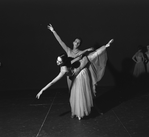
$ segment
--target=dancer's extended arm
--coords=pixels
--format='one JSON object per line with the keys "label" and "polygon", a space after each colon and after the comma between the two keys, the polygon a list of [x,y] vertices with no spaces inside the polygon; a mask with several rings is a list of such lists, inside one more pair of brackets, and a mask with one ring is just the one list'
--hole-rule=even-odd
{"label": "dancer's extended arm", "polygon": [[83,53],[79,55],[71,61],[71,65],[72,64],[80,60],[80,58],[81,60],[83,56],[82,55],[86,52]]}
{"label": "dancer's extended arm", "polygon": [[72,64],[80,60],[80,58],[81,60],[83,56],[85,53],[95,50],[93,48],[89,48],[87,49],[86,49],[83,51],[71,61],[71,65]]}
{"label": "dancer's extended arm", "polygon": [[52,32],[59,43],[65,51],[67,54],[70,50],[70,48],[66,46],[66,45],[62,40],[54,29],[50,23],[48,26],[49,31],[50,29],[51,31]]}
{"label": "dancer's extended arm", "polygon": [[65,74],[65,72],[60,72],[51,82],[44,87],[44,91],[45,90],[54,84],[62,78]]}
{"label": "dancer's extended arm", "polygon": [[138,62],[136,60],[136,55],[137,54],[133,55],[132,59],[134,62]]}
{"label": "dancer's extended arm", "polygon": [[66,68],[62,67],[61,66],[61,70],[59,74],[49,83],[42,89],[40,91],[37,95],[36,97],[39,99],[40,96],[43,92],[44,91],[50,87],[51,86],[62,78],[66,73]]}

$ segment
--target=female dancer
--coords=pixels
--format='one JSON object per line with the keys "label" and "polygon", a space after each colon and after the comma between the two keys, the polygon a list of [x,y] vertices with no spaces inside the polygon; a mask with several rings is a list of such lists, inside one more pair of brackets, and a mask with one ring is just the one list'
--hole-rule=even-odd
{"label": "female dancer", "polygon": [[132,58],[135,63],[133,74],[135,77],[139,77],[141,74],[145,73],[144,59],[144,58],[143,54],[141,50],[139,50],[139,52],[138,50]]}
{"label": "female dancer", "polygon": [[[82,41],[80,38],[76,38],[73,42],[73,48],[72,49],[67,46],[62,40],[55,30],[54,29],[50,23],[48,26],[49,31],[50,29],[51,31],[54,35],[56,39],[59,43],[66,53],[68,57],[75,58],[86,52],[92,51],[93,49],[94,48],[90,48],[83,50],[83,51],[79,49],[80,45],[81,47]],[[69,91],[72,83],[71,79],[67,76],[67,80]]]}
{"label": "female dancer", "polygon": [[68,57],[70,57],[75,58],[81,54],[82,54],[87,51],[92,51],[93,49],[92,48],[86,49],[82,51],[78,48],[81,46],[82,40],[80,38],[76,38],[73,42],[73,49],[69,48],[62,40],[59,36],[54,29],[50,23],[48,26],[49,31],[50,29],[51,31],[54,35],[57,40],[61,46],[65,51]]}
{"label": "female dancer", "polygon": [[95,86],[97,82],[101,79],[104,73],[105,68],[107,59],[107,55],[105,49],[110,46],[110,43],[114,40],[110,40],[109,43],[104,46],[101,47],[92,52],[88,55],[78,59],[80,63],[80,66],[77,68],[73,68],[71,63],[69,59],[66,55],[59,56],[57,59],[57,65],[61,66],[60,67],[60,72],[58,76],[48,84],[38,93],[36,97],[39,99],[42,93],[48,88],[63,77],[63,76],[67,75],[68,76],[72,76],[72,84],[70,88],[71,92],[70,97],[70,102],[72,117],[76,116],[79,120],[86,115],[87,116],[91,112],[91,108],[93,105],[93,96],[94,98],[96,92],[95,90]]}

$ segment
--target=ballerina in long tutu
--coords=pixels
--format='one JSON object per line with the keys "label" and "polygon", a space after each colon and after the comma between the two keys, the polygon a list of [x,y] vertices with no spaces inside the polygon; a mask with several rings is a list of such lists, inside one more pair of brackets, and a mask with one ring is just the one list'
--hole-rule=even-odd
{"label": "ballerina in long tutu", "polygon": [[[55,83],[59,80],[64,76],[68,76],[72,81],[70,88],[69,86],[71,93],[70,91],[70,96],[71,116],[74,117],[74,116],[78,117],[79,120],[85,116],[89,115],[91,111],[91,107],[93,107],[93,97],[96,95],[95,86],[99,80],[103,77],[106,65],[107,59],[106,48],[109,47],[113,39],[112,39],[105,45],[97,49],[95,49],[87,55],[85,55],[83,54],[87,52],[82,52],[78,57],[71,61],[67,54],[64,54],[60,56],[58,56],[57,61],[57,65],[60,66],[60,72],[56,78],[55,78],[42,89],[41,90],[37,95],[38,100],[43,92],[44,91]],[[74,62],[75,64],[77,60],[80,64],[79,67],[75,68],[74,66]]]}
{"label": "ballerina in long tutu", "polygon": [[144,61],[145,59],[141,50],[138,50],[133,56],[132,58],[135,63],[133,74],[136,78],[140,76],[145,73],[145,68]]}
{"label": "ballerina in long tutu", "polygon": [[93,106],[93,99],[96,95],[96,92],[95,87],[97,83],[98,82],[100,81],[104,74],[107,60],[107,54],[105,49],[110,45],[108,44],[105,46],[103,46],[95,51],[91,53],[87,56],[87,62],[84,61],[84,57],[82,60],[80,60],[82,64],[87,64],[85,65],[87,66],[82,69],[81,70],[77,69],[75,77],[73,80],[71,87],[70,101],[72,117],[76,116],[79,120],[85,116],[88,116],[90,113]]}

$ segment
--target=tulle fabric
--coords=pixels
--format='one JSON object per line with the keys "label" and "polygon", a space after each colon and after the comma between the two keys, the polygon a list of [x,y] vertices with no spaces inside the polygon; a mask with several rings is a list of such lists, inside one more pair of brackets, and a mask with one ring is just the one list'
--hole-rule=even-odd
{"label": "tulle fabric", "polygon": [[96,92],[95,90],[95,86],[97,82],[101,80],[105,71],[106,62],[107,60],[107,55],[105,50],[102,54],[99,54],[100,50],[100,49],[88,55],[88,58],[90,63],[89,67],[87,67],[82,70],[81,71],[74,80],[71,85],[70,102],[70,103],[72,115],[73,117],[74,115],[81,118],[90,114],[91,110],[91,107],[93,107],[93,97],[94,97]]}
{"label": "tulle fabric", "polygon": [[95,52],[91,53],[88,57],[90,61],[89,72],[90,70],[91,79],[92,87],[94,95],[96,94],[95,87],[98,81],[99,82],[101,80],[104,74],[107,61],[107,54],[106,50],[104,51],[100,54],[100,49],[99,49]]}
{"label": "tulle fabric", "polygon": [[133,74],[135,77],[138,77],[144,73],[145,73],[145,67],[143,62],[141,58],[142,57],[137,57],[138,62],[135,64]]}
{"label": "tulle fabric", "polygon": [[93,101],[92,97],[90,81],[89,77],[88,70],[86,67],[85,69],[83,69],[75,79],[73,83],[73,85],[71,91],[70,102],[72,115],[76,115],[78,117],[83,117],[84,115],[88,115],[90,113],[91,109],[91,108],[93,105]]}

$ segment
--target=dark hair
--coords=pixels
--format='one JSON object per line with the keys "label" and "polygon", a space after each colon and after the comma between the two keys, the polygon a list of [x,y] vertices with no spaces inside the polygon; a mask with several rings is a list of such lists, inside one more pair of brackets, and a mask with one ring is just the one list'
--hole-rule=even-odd
{"label": "dark hair", "polygon": [[68,54],[63,53],[65,54],[59,54],[61,55],[57,56],[61,58],[63,62],[65,62],[68,56],[66,55]]}
{"label": "dark hair", "polygon": [[147,47],[145,46],[139,45],[138,47],[144,54],[147,50]]}
{"label": "dark hair", "polygon": [[82,45],[82,38],[81,37],[77,37],[74,39],[79,39],[80,41],[80,45]]}
{"label": "dark hair", "polygon": [[61,58],[63,63],[59,65],[61,66],[65,66],[70,67],[71,63],[70,64],[71,59],[68,57],[66,53],[62,53],[64,54],[59,54],[61,55],[57,56]]}

